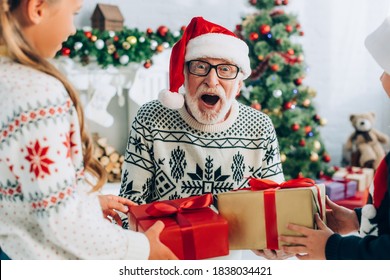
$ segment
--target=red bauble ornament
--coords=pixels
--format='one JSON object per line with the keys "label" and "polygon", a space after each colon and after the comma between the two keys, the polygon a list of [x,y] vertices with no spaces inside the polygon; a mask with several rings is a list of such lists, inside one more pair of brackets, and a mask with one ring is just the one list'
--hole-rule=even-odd
{"label": "red bauble ornament", "polygon": [[283,5],[288,5],[288,0],[284,0],[282,1]]}
{"label": "red bauble ornament", "polygon": [[293,27],[290,25],[286,25],[285,28],[286,31],[290,33],[293,31]]}
{"label": "red bauble ornament", "polygon": [[164,37],[166,36],[168,32],[168,28],[165,26],[160,26],[157,30],[158,34],[163,37]]}
{"label": "red bauble ornament", "polygon": [[152,65],[150,61],[146,61],[143,66],[147,69],[151,67],[151,65]]}
{"label": "red bauble ornament", "polygon": [[118,36],[114,36],[114,38],[113,38],[115,42],[119,41],[119,37]]}
{"label": "red bauble ornament", "polygon": [[302,84],[303,80],[303,78],[297,78],[294,82],[297,86]]}
{"label": "red bauble ornament", "polygon": [[260,111],[261,109],[261,104],[256,101],[257,102],[253,102],[251,105],[251,107],[255,109]]}
{"label": "red bauble ornament", "polygon": [[279,69],[279,65],[277,64],[272,64],[274,65],[270,65],[272,66],[270,67],[272,71],[277,72]]}
{"label": "red bauble ornament", "polygon": [[113,55],[116,60],[120,59],[119,58],[119,54],[116,52],[115,51]]}
{"label": "red bauble ornament", "polygon": [[327,154],[324,154],[323,157],[323,161],[327,163],[331,161],[331,157]]}
{"label": "red bauble ornament", "polygon": [[275,0],[274,3],[277,7],[278,6],[282,5],[282,0]]}
{"label": "red bauble ornament", "polygon": [[256,32],[252,32],[251,34],[250,32],[249,39],[252,41],[254,41],[258,39],[259,37],[259,36]]}
{"label": "red bauble ornament", "polygon": [[298,131],[300,127],[299,124],[295,123],[291,126],[291,129],[294,131]]}
{"label": "red bauble ornament", "polygon": [[289,101],[290,102],[286,102],[284,105],[284,109],[286,109],[287,110],[292,108],[293,104],[293,103]]}
{"label": "red bauble ornament", "polygon": [[312,130],[311,126],[305,126],[305,133],[308,133],[312,131]]}
{"label": "red bauble ornament", "polygon": [[186,26],[184,24],[181,28],[181,31],[185,32],[184,31],[186,30]]}
{"label": "red bauble ornament", "polygon": [[257,1],[258,0],[251,0],[248,2],[252,5],[256,5]]}
{"label": "red bauble ornament", "polygon": [[69,48],[64,47],[64,48],[61,49],[61,54],[64,56],[69,56],[71,52]]}
{"label": "red bauble ornament", "polygon": [[146,32],[149,36],[150,35],[154,32],[153,31],[151,28],[147,28]]}
{"label": "red bauble ornament", "polygon": [[304,36],[304,32],[302,31],[300,31],[299,34],[300,36]]}
{"label": "red bauble ornament", "polygon": [[85,33],[84,31],[85,36],[90,39],[92,37],[92,33],[90,31],[86,31]]}
{"label": "red bauble ornament", "polygon": [[268,34],[271,30],[271,27],[269,25],[265,24],[264,24],[260,26],[259,30],[262,35]]}
{"label": "red bauble ornament", "polygon": [[313,120],[317,122],[319,122],[321,118],[319,118],[321,117],[317,114],[313,116]]}
{"label": "red bauble ornament", "polygon": [[241,24],[237,24],[236,27],[237,32],[238,31],[242,31],[242,25]]}
{"label": "red bauble ornament", "polygon": [[287,52],[289,55],[294,55],[295,53],[294,49],[288,49]]}
{"label": "red bauble ornament", "polygon": [[301,26],[298,22],[295,27],[298,31],[301,27]]}
{"label": "red bauble ornament", "polygon": [[302,138],[299,142],[299,144],[302,148],[303,147],[306,145],[306,141],[303,139]]}

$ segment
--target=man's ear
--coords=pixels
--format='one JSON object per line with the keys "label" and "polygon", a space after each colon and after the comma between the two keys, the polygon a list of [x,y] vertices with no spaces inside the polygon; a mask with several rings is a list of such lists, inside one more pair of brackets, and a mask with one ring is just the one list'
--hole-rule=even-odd
{"label": "man's ear", "polygon": [[243,84],[243,80],[241,78],[238,83],[238,88],[236,94],[237,97],[239,95]]}
{"label": "man's ear", "polygon": [[41,21],[44,15],[45,10],[48,4],[43,0],[29,0],[25,2],[26,8],[26,10],[27,20],[34,24],[39,24]]}

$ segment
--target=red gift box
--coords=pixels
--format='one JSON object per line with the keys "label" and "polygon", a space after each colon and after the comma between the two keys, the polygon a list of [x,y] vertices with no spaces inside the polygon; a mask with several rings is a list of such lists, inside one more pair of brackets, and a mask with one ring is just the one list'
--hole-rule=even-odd
{"label": "red gift box", "polygon": [[128,215],[129,219],[129,228],[140,232],[144,232],[154,224],[158,219],[165,223],[165,227],[160,236],[161,242],[171,249],[176,256],[180,259],[192,260],[195,259],[203,259],[227,255],[229,254],[228,228],[227,221],[215,212],[209,207],[212,201],[212,195],[209,194],[201,196],[196,196],[180,199],[155,202],[148,204],[130,207]]}

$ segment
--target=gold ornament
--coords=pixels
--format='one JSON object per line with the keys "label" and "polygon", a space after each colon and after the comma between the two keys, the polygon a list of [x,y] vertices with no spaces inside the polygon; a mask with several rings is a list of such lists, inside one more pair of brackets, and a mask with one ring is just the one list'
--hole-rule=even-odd
{"label": "gold ornament", "polygon": [[130,36],[126,38],[126,41],[130,43],[132,45],[136,44],[137,42],[137,38],[134,36]]}
{"label": "gold ornament", "polygon": [[280,157],[280,159],[282,163],[286,161],[287,158],[285,154],[281,154]]}
{"label": "gold ornament", "polygon": [[264,56],[262,55],[258,55],[258,60],[262,61],[264,58]]}
{"label": "gold ornament", "polygon": [[131,46],[129,42],[125,41],[125,43],[124,41],[122,45],[123,49],[128,50],[132,47]]}
{"label": "gold ornament", "polygon": [[109,54],[113,54],[116,50],[115,46],[112,44],[107,47],[107,51]]}
{"label": "gold ornament", "polygon": [[314,149],[317,151],[319,151],[321,147],[321,143],[317,140],[315,140],[314,143]]}
{"label": "gold ornament", "polygon": [[302,106],[308,107],[309,107],[309,106],[311,103],[310,99],[305,99],[302,104],[304,105]]}
{"label": "gold ornament", "polygon": [[97,40],[97,36],[96,35],[92,35],[91,37],[91,41],[94,42]]}
{"label": "gold ornament", "polygon": [[319,158],[319,155],[317,153],[313,152],[312,151],[310,158],[311,161],[313,162],[317,162]]}
{"label": "gold ornament", "polygon": [[325,118],[321,118],[320,120],[320,124],[321,126],[325,126],[327,124],[327,120]]}

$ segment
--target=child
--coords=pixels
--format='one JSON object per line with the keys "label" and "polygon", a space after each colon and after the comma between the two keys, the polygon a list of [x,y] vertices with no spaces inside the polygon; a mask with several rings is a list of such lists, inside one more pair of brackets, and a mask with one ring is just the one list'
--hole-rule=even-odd
{"label": "child", "polygon": [[[176,259],[172,252],[159,241],[159,235],[163,227],[163,222],[158,222],[145,234],[124,230],[119,226],[109,222],[102,217],[110,216],[118,221],[119,217],[114,210],[125,212],[131,203],[127,200],[116,196],[99,196],[97,192],[107,180],[104,170],[92,156],[92,144],[85,128],[83,113],[77,94],[71,85],[46,59],[52,58],[61,47],[61,43],[75,32],[73,17],[81,8],[82,0],[0,0],[0,181],[0,248],[12,259]],[[1,258],[6,258],[2,251]]]}
{"label": "child", "polygon": [[[372,205],[368,204],[361,209],[350,210],[340,206],[332,202],[327,198],[327,203],[331,210],[327,214],[327,223],[328,227],[321,221],[318,215],[314,218],[320,230],[315,230],[296,225],[290,224],[287,227],[292,230],[302,234],[303,237],[280,236],[280,240],[295,245],[283,247],[286,252],[297,254],[298,259],[329,259],[333,260],[354,259],[358,260],[379,259],[390,259],[390,183],[389,179],[390,167],[390,152],[382,161],[377,170],[375,176],[373,183],[370,188],[370,200],[372,200]],[[385,91],[390,96],[390,53],[390,18],[387,18],[380,27],[367,37],[365,43],[367,48],[377,62],[384,70],[380,80]],[[360,230],[360,235],[364,232],[370,232],[365,237],[353,235],[343,236],[339,234],[344,234]],[[371,211],[372,218],[366,221],[365,215],[361,214],[367,211]],[[369,231],[363,226],[365,221],[370,227]],[[372,232],[377,232],[377,236],[371,233]]]}

